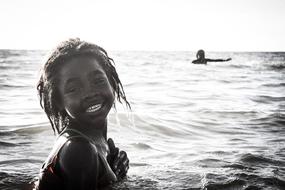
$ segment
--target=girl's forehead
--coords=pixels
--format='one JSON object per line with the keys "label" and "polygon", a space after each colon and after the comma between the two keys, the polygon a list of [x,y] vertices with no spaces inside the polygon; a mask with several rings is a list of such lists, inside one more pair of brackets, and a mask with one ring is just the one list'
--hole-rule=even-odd
{"label": "girl's forehead", "polygon": [[72,75],[78,75],[91,72],[96,71],[106,74],[100,63],[96,58],[89,56],[77,56],[79,57],[75,57],[71,58],[64,62],[64,63],[60,69],[59,68],[59,73],[61,76]]}
{"label": "girl's forehead", "polygon": [[99,61],[99,60],[94,57],[88,56],[76,56],[78,57],[73,57],[67,60],[65,64],[64,65],[66,69],[74,67],[77,68],[87,69],[92,68],[103,69]]}

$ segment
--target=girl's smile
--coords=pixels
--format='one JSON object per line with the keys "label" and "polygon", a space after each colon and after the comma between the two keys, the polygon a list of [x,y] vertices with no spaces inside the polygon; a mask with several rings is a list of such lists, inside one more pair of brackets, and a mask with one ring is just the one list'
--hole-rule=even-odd
{"label": "girl's smile", "polygon": [[85,111],[88,113],[92,113],[97,111],[100,110],[101,106],[102,108],[102,104],[98,104],[91,106]]}
{"label": "girl's smile", "polygon": [[95,58],[90,56],[87,57],[79,56],[66,61],[59,71],[59,79],[60,77],[58,88],[60,100],[59,104],[61,108],[65,110],[71,118],[79,122],[79,123],[96,124],[100,123],[106,119],[107,115],[113,104],[114,100],[114,95],[113,90],[110,84],[107,76],[105,72],[101,66]]}

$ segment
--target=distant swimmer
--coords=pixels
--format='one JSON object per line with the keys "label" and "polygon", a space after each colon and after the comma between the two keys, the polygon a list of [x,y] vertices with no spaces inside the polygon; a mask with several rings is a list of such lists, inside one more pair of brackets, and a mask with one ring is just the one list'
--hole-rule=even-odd
{"label": "distant swimmer", "polygon": [[192,61],[192,63],[197,64],[207,64],[207,62],[221,62],[230,61],[231,59],[232,58],[224,59],[211,59],[205,58],[205,54],[204,50],[199,50],[196,55],[196,57],[197,59]]}

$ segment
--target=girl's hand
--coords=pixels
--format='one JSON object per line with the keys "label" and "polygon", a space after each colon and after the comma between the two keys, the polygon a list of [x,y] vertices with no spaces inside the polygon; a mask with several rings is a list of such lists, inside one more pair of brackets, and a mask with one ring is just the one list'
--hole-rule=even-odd
{"label": "girl's hand", "polygon": [[110,153],[107,158],[108,161],[113,171],[116,175],[118,179],[119,180],[125,177],[129,168],[129,160],[125,151],[119,151],[119,148],[116,147],[112,139],[110,137],[108,140],[108,144],[110,152]]}

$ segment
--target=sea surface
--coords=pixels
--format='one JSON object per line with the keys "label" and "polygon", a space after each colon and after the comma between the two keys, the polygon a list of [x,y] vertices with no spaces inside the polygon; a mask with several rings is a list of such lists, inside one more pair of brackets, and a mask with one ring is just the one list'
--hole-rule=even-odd
{"label": "sea surface", "polygon": [[[111,110],[109,116],[108,137],[112,137],[119,148],[126,151],[130,160],[130,167],[127,179],[109,188],[116,190],[128,189],[133,190],[163,189],[178,190],[182,189],[225,190],[285,190],[285,52],[206,52],[206,57],[213,58],[232,58],[231,62],[209,63],[205,65],[195,65],[190,63],[195,57],[195,52],[164,52],[122,51],[108,53],[114,60],[128,99],[132,107],[131,111],[117,103],[117,110]],[[36,85],[40,68],[46,57],[47,51],[15,50],[0,50],[0,190],[7,190],[30,189],[30,185],[35,179],[43,162],[49,153],[56,138],[46,117],[39,104],[36,89]]]}

